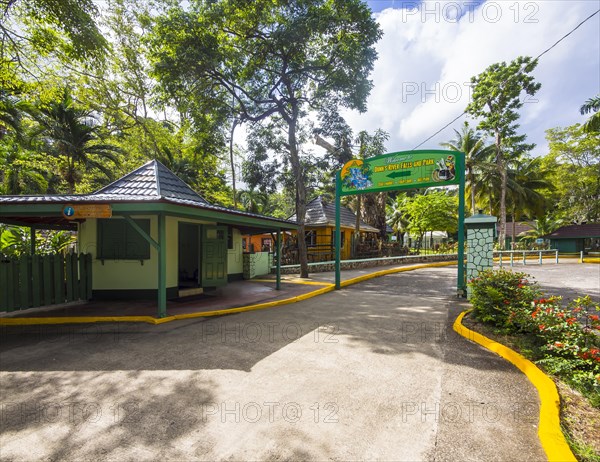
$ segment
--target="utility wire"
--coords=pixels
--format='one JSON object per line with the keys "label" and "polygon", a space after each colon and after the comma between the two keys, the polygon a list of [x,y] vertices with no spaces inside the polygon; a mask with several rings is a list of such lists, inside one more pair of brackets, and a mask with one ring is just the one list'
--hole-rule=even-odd
{"label": "utility wire", "polygon": [[[573,33],[585,23],[599,13],[600,13],[600,9],[590,15],[582,21],[570,31],[558,40],[552,45],[548,48],[539,54],[535,59],[536,61],[555,47],[561,42]],[[441,132],[447,128],[455,122],[462,117],[467,114],[466,110],[465,110],[451,121],[445,125],[411,150],[415,150],[421,146]]]}

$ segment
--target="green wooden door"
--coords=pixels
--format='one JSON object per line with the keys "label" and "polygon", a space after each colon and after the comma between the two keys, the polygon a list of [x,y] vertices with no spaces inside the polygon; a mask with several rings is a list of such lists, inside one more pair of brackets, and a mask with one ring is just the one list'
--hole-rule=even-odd
{"label": "green wooden door", "polygon": [[227,233],[228,231],[226,226],[205,226],[202,227],[202,247],[201,264],[202,270],[201,287],[213,287],[222,286],[227,283]]}

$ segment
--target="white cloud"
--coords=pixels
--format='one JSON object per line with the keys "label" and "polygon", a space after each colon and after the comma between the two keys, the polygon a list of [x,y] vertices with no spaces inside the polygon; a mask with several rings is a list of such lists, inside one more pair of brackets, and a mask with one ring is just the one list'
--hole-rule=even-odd
{"label": "white cloud", "polygon": [[[377,46],[379,57],[372,75],[374,86],[368,102],[368,110],[364,115],[349,110],[345,115],[355,131],[382,128],[391,134],[387,147],[391,151],[412,149],[463,111],[468,103],[469,93],[465,83],[492,63],[511,60],[521,55],[536,56],[600,7],[600,1],[563,1],[514,1],[508,2],[488,1],[477,7],[471,2],[423,2],[418,10],[386,9],[375,15],[385,34]],[[597,15],[542,57],[534,75],[543,87],[534,98],[538,101],[525,104],[521,111],[521,132],[527,133],[529,141],[537,144],[534,154],[544,154],[547,148],[544,136],[545,129],[584,121],[578,110],[583,101],[600,92],[600,15]],[[452,127],[458,129],[466,118],[462,118],[422,146],[432,148],[453,137]],[[460,7],[462,16],[459,21],[453,19]]]}

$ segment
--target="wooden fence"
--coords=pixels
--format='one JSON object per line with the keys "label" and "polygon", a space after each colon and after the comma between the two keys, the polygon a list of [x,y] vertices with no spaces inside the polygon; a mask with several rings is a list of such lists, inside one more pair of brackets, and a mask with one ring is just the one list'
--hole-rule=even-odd
{"label": "wooden fence", "polygon": [[91,300],[92,288],[92,259],[91,254],[73,254],[64,256],[60,254],[40,256],[36,255],[0,261],[0,311],[12,311],[79,300]]}

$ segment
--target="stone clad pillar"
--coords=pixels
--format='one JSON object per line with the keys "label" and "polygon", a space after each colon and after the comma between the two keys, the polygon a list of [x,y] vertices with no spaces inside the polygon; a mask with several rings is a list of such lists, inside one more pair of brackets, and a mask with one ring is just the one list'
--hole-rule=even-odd
{"label": "stone clad pillar", "polygon": [[[465,218],[467,253],[466,277],[468,281],[477,276],[479,272],[493,267],[493,254],[494,238],[497,218],[493,216],[483,214],[481,212],[466,219]],[[471,290],[469,286],[467,289],[467,298],[471,297]]]}

